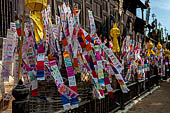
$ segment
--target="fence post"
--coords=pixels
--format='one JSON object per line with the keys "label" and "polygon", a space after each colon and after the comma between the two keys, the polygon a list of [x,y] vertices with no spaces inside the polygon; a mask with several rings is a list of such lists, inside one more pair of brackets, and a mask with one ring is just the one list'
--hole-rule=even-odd
{"label": "fence post", "polygon": [[154,69],[154,75],[156,75],[156,86],[159,86],[159,77],[158,72],[158,68],[155,64]]}
{"label": "fence post", "polygon": [[124,94],[120,89],[120,109],[123,110],[124,110]]}
{"label": "fence post", "polygon": [[169,77],[169,67],[168,62],[169,64],[168,57],[166,57],[165,60],[165,71],[166,81]]}
{"label": "fence post", "polygon": [[14,101],[13,99],[12,106],[12,113],[29,113],[29,102],[27,98],[29,94],[29,89],[24,86],[22,81],[21,79],[18,83],[18,85],[13,89],[12,94],[15,99]]}
{"label": "fence post", "polygon": [[148,77],[148,91],[150,91],[150,86],[151,88],[150,84],[151,80],[150,82],[151,74],[151,65],[149,65],[149,71],[147,71]]}

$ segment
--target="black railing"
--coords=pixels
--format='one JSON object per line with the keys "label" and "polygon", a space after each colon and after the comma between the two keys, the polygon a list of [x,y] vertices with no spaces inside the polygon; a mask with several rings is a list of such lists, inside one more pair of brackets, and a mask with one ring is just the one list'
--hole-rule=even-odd
{"label": "black railing", "polygon": [[40,99],[36,97],[32,97],[30,94],[29,100],[30,102],[29,103],[30,113],[108,113],[110,112],[111,113],[116,111],[120,109],[124,109],[124,106],[131,102],[131,101],[149,91],[156,85],[158,85],[158,75],[152,75],[152,71],[154,70],[152,70],[149,72],[151,76],[145,81],[138,81],[131,83],[127,85],[130,90],[127,94],[122,93],[121,89],[114,89],[114,99],[109,98],[109,97],[106,93],[105,98],[98,100],[100,99],[96,99],[92,98],[92,94],[91,89],[90,87],[79,88],[78,91],[79,96],[81,101],[79,103],[79,107],[68,111],[64,111],[62,105],[61,99],[53,80],[41,81],[39,81],[39,86],[38,95],[41,97],[47,97],[47,99]]}
{"label": "black railing", "polygon": [[79,108],[73,109],[74,110],[64,111],[60,111],[58,112],[67,113],[109,113],[114,112],[120,109],[123,109],[124,107],[124,105],[126,105],[136,98],[140,96],[148,91],[156,85],[157,81],[157,75],[154,75],[150,77],[150,80],[146,81],[145,86],[145,89],[144,87],[144,83],[145,81],[137,82],[133,83],[127,86],[130,90],[127,94],[123,94],[121,90],[120,89],[114,90],[114,99],[110,99],[108,95],[105,95],[105,98],[104,98],[100,100],[96,99],[92,99],[87,101],[83,104],[80,105]]}

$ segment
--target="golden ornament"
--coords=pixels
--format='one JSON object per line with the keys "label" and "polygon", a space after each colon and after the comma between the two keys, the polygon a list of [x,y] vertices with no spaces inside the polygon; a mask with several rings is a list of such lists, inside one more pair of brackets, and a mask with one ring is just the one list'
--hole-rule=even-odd
{"label": "golden ornament", "polygon": [[158,53],[157,51],[157,56],[160,56],[160,51],[162,47],[162,46],[159,41],[157,45]]}
{"label": "golden ornament", "polygon": [[147,56],[150,56],[151,52],[154,56],[155,54],[155,53],[152,49],[154,45],[153,44],[151,41],[152,40],[149,40],[149,44],[148,42],[146,53],[147,51]]}
{"label": "golden ornament", "polygon": [[26,0],[25,3],[25,4],[27,7],[31,12],[32,13],[28,16],[33,20],[34,24],[34,29],[36,42],[37,40],[38,42],[43,39],[43,36],[46,40],[46,32],[45,32],[43,20],[41,11],[47,8],[47,0]]}
{"label": "golden ornament", "polygon": [[117,39],[120,35],[120,29],[117,28],[117,24],[116,23],[112,26],[114,27],[110,30],[110,34],[113,39],[113,52],[120,52],[120,47],[119,46],[118,39]]}

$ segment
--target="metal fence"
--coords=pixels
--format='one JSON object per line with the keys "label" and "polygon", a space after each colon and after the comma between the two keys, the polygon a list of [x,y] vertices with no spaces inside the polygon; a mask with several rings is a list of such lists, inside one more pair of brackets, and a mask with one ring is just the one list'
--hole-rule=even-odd
{"label": "metal fence", "polygon": [[[59,93],[58,94],[57,89],[55,86],[54,82],[50,80],[51,81],[40,81],[39,85],[39,89],[38,94],[40,97],[45,97],[49,98],[47,100],[39,99],[40,98],[30,96],[29,98],[30,104],[29,102],[30,113],[108,113],[110,112],[111,113],[116,111],[120,109],[123,109],[125,105],[126,105],[134,99],[138,97],[147,92],[156,85],[158,85],[158,75],[151,75],[148,79],[147,81],[141,81],[139,82],[137,81],[129,84],[128,87],[131,90],[126,94],[122,93],[121,89],[119,88],[114,90],[114,99],[109,98],[109,97],[106,93],[105,98],[98,100],[100,99],[95,99],[92,97],[92,93],[90,88],[79,88],[78,91],[79,97],[81,98],[81,102],[79,103],[79,107],[68,111],[64,111],[62,105],[62,104]],[[150,71],[150,75],[152,73],[154,73]]]}
{"label": "metal fence", "polygon": [[157,82],[157,77],[158,76],[154,75],[146,82],[146,88],[144,89],[143,87],[144,81],[138,83],[136,82],[129,85],[128,86],[129,90],[130,89],[129,93],[125,94],[122,93],[120,89],[115,90],[114,93],[114,99],[110,99],[107,94],[104,99],[98,100],[99,99],[94,100],[90,100],[86,102],[86,103],[82,105],[78,108],[68,111],[63,111],[61,112],[68,113],[110,113],[108,112],[112,113],[120,109],[123,109],[125,105],[126,105],[133,100],[133,99],[138,97],[148,91],[152,88],[154,87],[154,86]]}

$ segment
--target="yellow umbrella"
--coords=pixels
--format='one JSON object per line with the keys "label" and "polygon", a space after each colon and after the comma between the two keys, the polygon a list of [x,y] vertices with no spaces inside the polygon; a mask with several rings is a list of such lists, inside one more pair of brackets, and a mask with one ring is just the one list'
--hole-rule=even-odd
{"label": "yellow umbrella", "polygon": [[118,39],[117,39],[120,35],[120,29],[117,28],[117,24],[116,23],[112,26],[114,27],[110,30],[110,34],[113,39],[113,52],[120,52],[120,47],[119,46]]}
{"label": "yellow umbrella", "polygon": [[45,9],[46,7],[47,9],[47,0],[26,0],[25,3],[25,4],[31,12],[32,13],[28,16],[33,20],[34,24],[34,29],[36,42],[37,40],[39,43],[40,39],[43,39],[43,35],[46,40],[46,34],[45,32],[43,20],[41,11]]}

